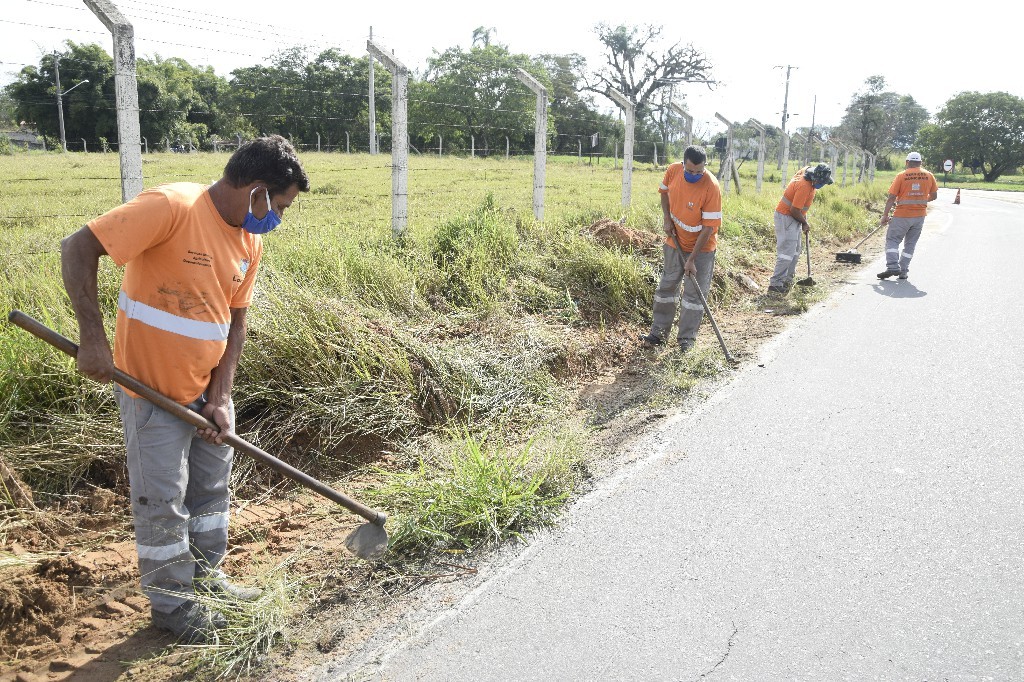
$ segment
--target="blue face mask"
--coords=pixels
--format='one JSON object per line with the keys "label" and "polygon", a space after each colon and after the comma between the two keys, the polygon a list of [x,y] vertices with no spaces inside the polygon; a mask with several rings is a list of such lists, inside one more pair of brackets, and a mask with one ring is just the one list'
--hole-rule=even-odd
{"label": "blue face mask", "polygon": [[261,219],[257,219],[252,212],[252,199],[253,195],[259,188],[255,188],[250,194],[250,201],[249,210],[242,224],[242,228],[248,232],[254,234],[264,234],[270,232],[281,224],[282,220],[274,211],[271,207],[269,195],[269,191],[265,189],[268,209],[267,214]]}
{"label": "blue face mask", "polygon": [[816,190],[818,190],[825,186],[825,183],[814,183],[813,186]]}
{"label": "blue face mask", "polygon": [[684,178],[687,182],[691,183],[695,183],[699,181],[703,177],[704,173],[703,171],[699,173],[692,173],[688,171],[684,170]]}

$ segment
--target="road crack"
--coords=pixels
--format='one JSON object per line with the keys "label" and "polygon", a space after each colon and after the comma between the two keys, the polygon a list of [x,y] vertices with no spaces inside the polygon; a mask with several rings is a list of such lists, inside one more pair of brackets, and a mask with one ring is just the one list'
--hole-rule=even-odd
{"label": "road crack", "polygon": [[733,631],[730,635],[727,644],[726,650],[722,657],[708,670],[698,676],[697,681],[704,679],[713,673],[726,661],[730,654],[738,633],[738,629],[733,622]]}

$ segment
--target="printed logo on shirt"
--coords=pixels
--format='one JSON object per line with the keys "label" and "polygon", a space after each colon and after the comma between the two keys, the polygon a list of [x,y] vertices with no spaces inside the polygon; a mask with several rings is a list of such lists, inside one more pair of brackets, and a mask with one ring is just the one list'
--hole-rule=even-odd
{"label": "printed logo on shirt", "polygon": [[695,202],[691,202],[688,202],[687,207],[689,209],[693,209],[695,206]]}
{"label": "printed logo on shirt", "polygon": [[244,281],[243,277],[248,269],[249,265],[249,261],[246,259],[241,259],[239,262],[239,268],[243,276],[242,278],[239,275],[235,274],[232,275],[232,281],[236,283],[240,283]]}
{"label": "printed logo on shirt", "polygon": [[912,183],[911,188],[914,191],[918,191],[922,188],[921,187],[920,183]]}

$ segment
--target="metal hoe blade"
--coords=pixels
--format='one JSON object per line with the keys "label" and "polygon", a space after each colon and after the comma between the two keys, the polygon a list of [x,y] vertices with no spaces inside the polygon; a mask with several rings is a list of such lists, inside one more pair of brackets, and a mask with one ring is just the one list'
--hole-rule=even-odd
{"label": "metal hoe blade", "polygon": [[366,560],[376,560],[383,556],[389,546],[389,538],[387,532],[382,526],[371,523],[366,523],[361,525],[349,534],[345,541],[346,548],[355,555]]}

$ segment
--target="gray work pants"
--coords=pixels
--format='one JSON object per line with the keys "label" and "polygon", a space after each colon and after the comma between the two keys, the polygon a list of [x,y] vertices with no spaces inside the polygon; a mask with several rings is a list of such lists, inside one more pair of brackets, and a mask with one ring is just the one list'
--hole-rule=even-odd
{"label": "gray work pants", "polygon": [[[898,270],[903,274],[907,274],[909,270],[909,265],[922,232],[925,219],[924,215],[919,217],[894,217],[890,219],[886,234],[886,269],[892,271]],[[899,248],[902,242],[902,254]]]}
{"label": "gray work pants", "polygon": [[801,237],[802,225],[791,216],[782,214],[776,211],[774,215],[774,224],[777,241],[777,262],[772,276],[770,280],[770,286],[789,286],[794,279],[801,251]]}
{"label": "gray work pants", "polygon": [[[679,296],[680,286],[683,281],[683,264],[690,254],[671,247],[666,244],[663,248],[664,267],[662,277],[654,295],[651,335],[663,339],[667,338],[675,317],[677,304],[679,304],[678,341],[694,341],[704,313],[703,305],[691,279],[686,277],[682,297]],[[695,260],[698,281],[706,297],[711,283],[715,258],[715,251],[697,253]]]}
{"label": "gray work pants", "polygon": [[[125,436],[132,510],[142,587],[155,611],[169,612],[194,595],[193,579],[202,577],[218,566],[226,551],[229,507],[229,483],[233,454],[231,446],[210,444],[195,434],[197,429],[142,398],[133,398],[115,385]],[[206,403],[200,398],[188,407],[197,411]],[[231,406],[232,427],[235,413]]]}

